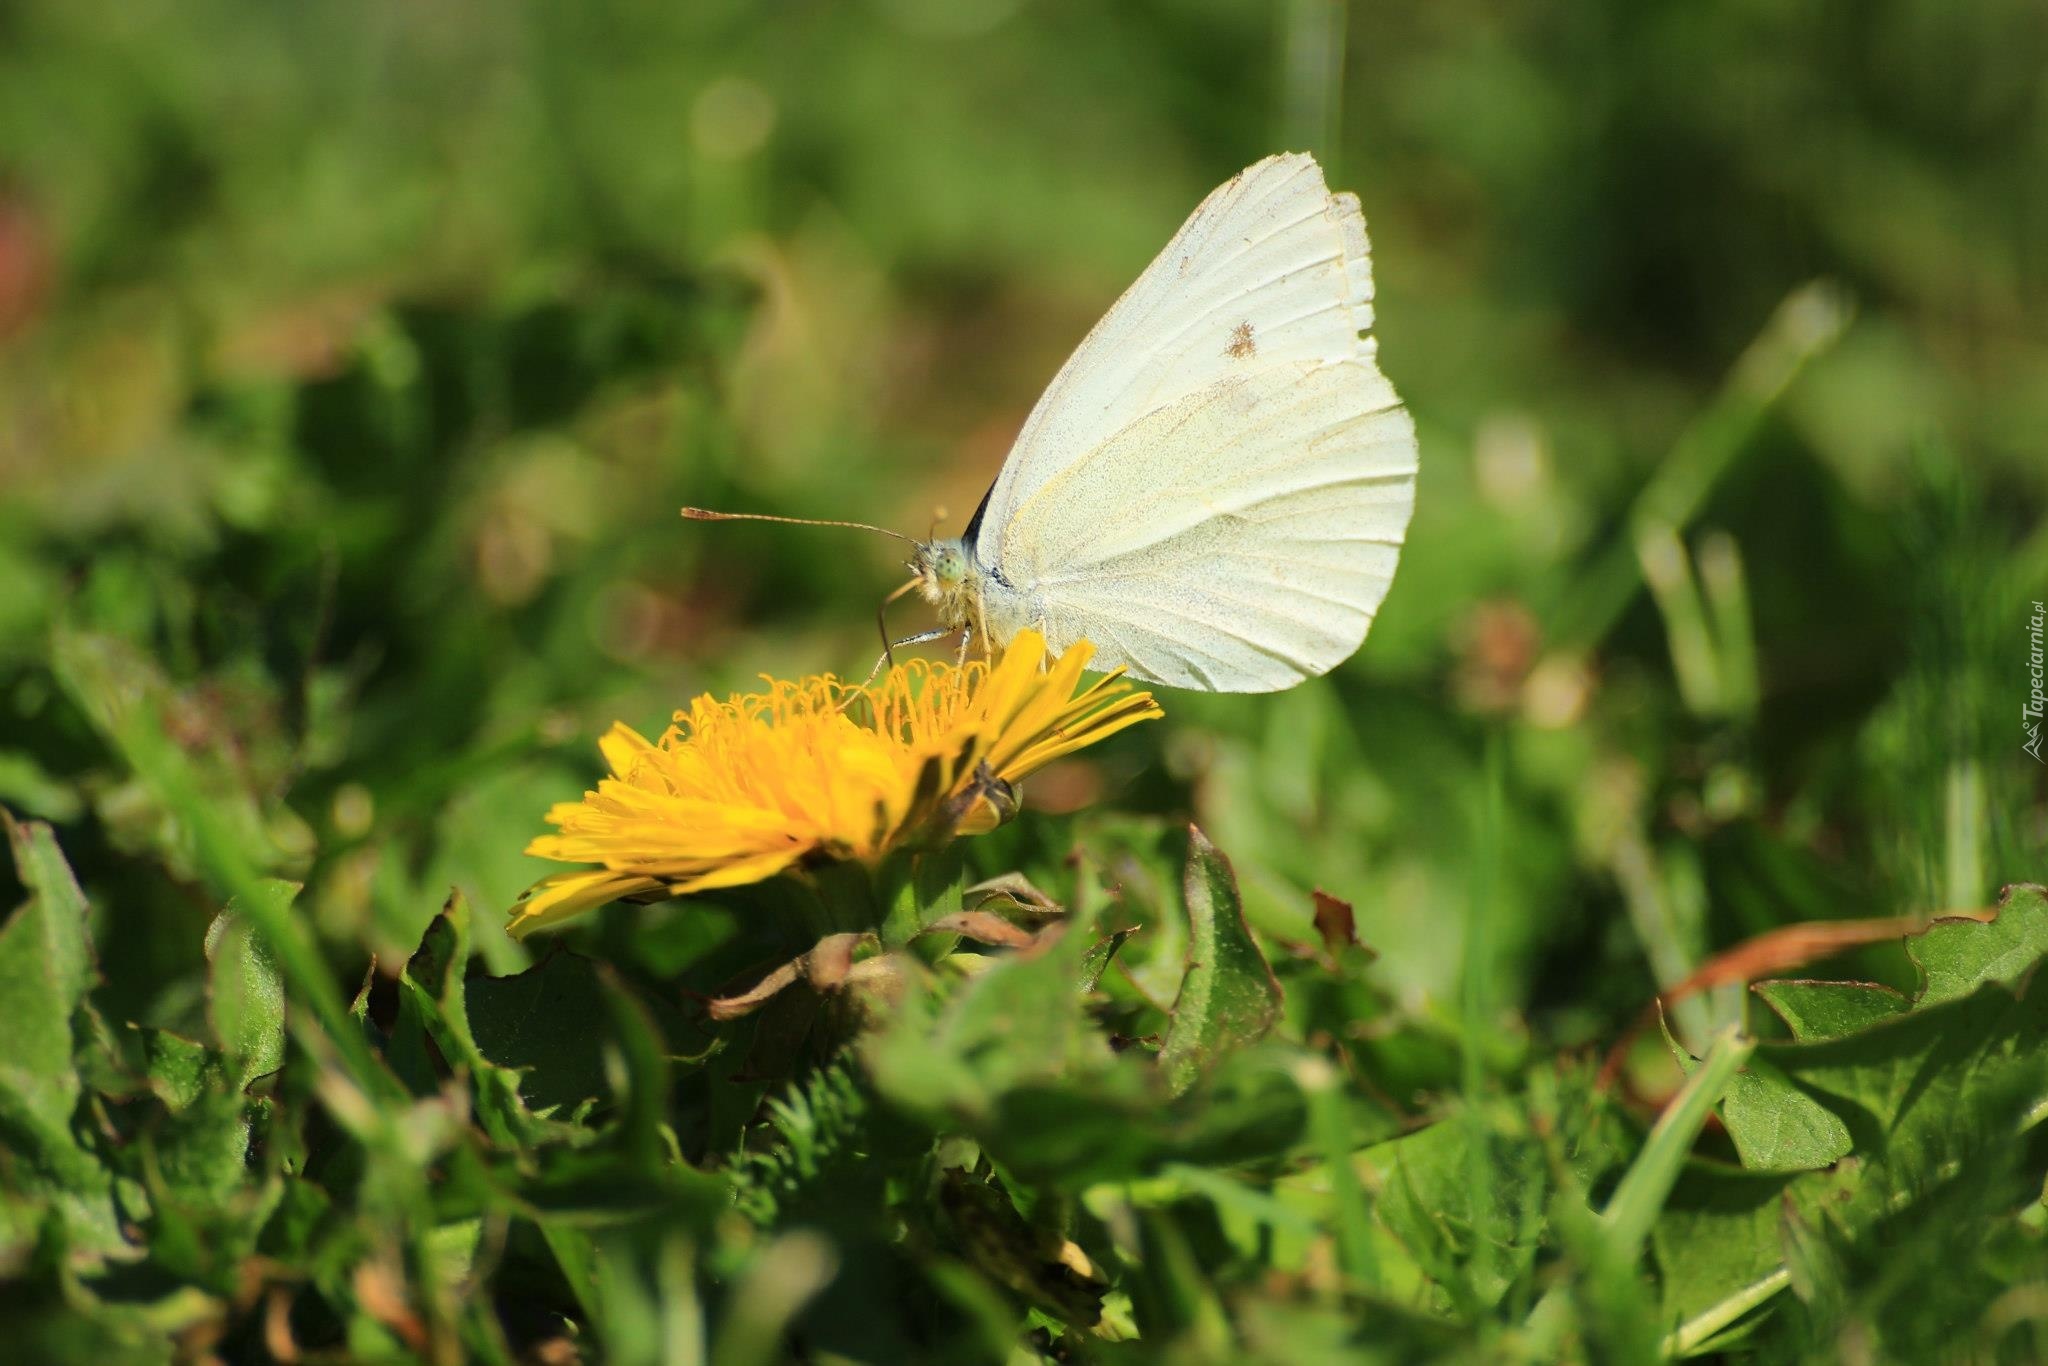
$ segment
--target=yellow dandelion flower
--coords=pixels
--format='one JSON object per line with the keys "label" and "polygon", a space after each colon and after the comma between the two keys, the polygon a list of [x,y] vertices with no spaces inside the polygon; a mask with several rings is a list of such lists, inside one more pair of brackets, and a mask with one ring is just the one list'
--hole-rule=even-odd
{"label": "yellow dandelion flower", "polygon": [[876,684],[862,689],[826,675],[795,682],[773,680],[765,693],[697,698],[654,743],[618,723],[599,743],[612,774],[579,801],[556,804],[545,818],[558,832],[533,839],[528,854],[592,867],[553,874],[531,888],[512,912],[510,930],[516,937],[622,898],[652,899],[754,883],[815,861],[876,861],[889,853],[992,829],[1005,817],[1010,785],[1055,759],[1162,713],[1149,693],[1133,692],[1117,672],[1079,687],[1092,648],[1082,642],[1048,663],[1043,638],[1028,630],[1018,634],[997,663],[946,664],[920,660],[893,667]]}

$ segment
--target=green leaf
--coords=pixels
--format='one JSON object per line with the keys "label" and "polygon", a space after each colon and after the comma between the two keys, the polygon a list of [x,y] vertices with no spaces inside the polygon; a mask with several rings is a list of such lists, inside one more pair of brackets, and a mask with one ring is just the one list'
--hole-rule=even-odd
{"label": "green leaf", "polygon": [[1754,983],[1752,988],[1785,1022],[1797,1040],[1814,1041],[1845,1036],[1908,1011],[1912,1003],[1899,992],[1876,983],[1791,980],[1771,980]]}
{"label": "green leaf", "polygon": [[[285,1049],[285,1001],[281,975],[272,952],[245,914],[232,902],[210,923],[205,942],[208,961],[208,1013],[216,1038],[239,1088],[283,1066]],[[269,879],[264,889],[288,906],[299,892],[298,884]]]}
{"label": "green leaf", "polygon": [[1908,950],[1924,974],[1925,986],[1917,1004],[1924,1006],[1965,996],[1986,982],[2012,983],[2048,953],[2048,889],[2034,884],[2015,884],[2003,890],[1996,918],[1988,923],[1966,918],[1941,920],[1908,943]]}
{"label": "green leaf", "polygon": [[[1378,1257],[1388,1275],[1388,1289],[1395,1294],[1423,1294],[1426,1281],[1469,1306],[1493,1304],[1532,1263],[1537,1249],[1533,1236],[1480,1252],[1481,1230],[1532,1230],[1541,1224],[1536,1216],[1549,1191],[1541,1150],[1532,1142],[1465,1122],[1442,1122],[1358,1151],[1353,1164],[1377,1195],[1375,1214],[1394,1245]],[[1485,1191],[1475,1191],[1470,1180],[1470,1149],[1476,1135],[1483,1135],[1495,1177]],[[1329,1184],[1326,1174],[1313,1178],[1318,1189]]]}
{"label": "green leaf", "polygon": [[1026,1083],[1101,1073],[1114,1061],[1106,1042],[1092,1026],[1075,986],[1088,945],[1086,921],[1074,921],[1047,932],[1036,949],[986,958],[975,976],[948,999],[927,990],[912,995],[886,1028],[868,1039],[869,1060],[878,1077],[901,1103],[923,1110],[986,1113],[1001,1093]]}
{"label": "green leaf", "polygon": [[466,972],[472,957],[473,919],[466,896],[455,888],[428,927],[399,980],[403,994],[393,1034],[409,1036],[409,1041],[394,1038],[390,1047],[413,1058],[412,1067],[430,1066],[429,1040],[445,1061],[467,1075],[474,1092],[477,1119],[493,1140],[504,1147],[523,1150],[549,1140],[586,1141],[590,1135],[583,1127],[546,1119],[534,1114],[521,1095],[522,1073],[489,1059],[478,1046],[469,1019]]}
{"label": "green leaf", "polygon": [[[32,1209],[47,1204],[61,1224],[60,1247],[87,1264],[125,1247],[113,1198],[113,1178],[100,1159],[81,1139],[73,1121],[84,1091],[75,1055],[88,992],[96,977],[87,925],[87,904],[47,824],[19,824],[0,810],[20,879],[31,895],[0,929],[0,1020],[7,1022],[8,1044],[0,1058],[0,1192],[20,1198]],[[13,1235],[38,1241],[38,1214],[0,1210],[0,1260],[18,1249],[7,1246]]]}
{"label": "green leaf", "polygon": [[[1901,1011],[1899,997],[1858,983],[1833,992],[1815,983],[1759,983],[1759,993],[1785,1016],[1800,1037],[1758,1046],[1750,1070],[1775,1089],[1765,1105],[1728,1111],[1729,1129],[1745,1159],[1779,1158],[1804,1146],[1811,1161],[1849,1139],[1848,1160],[1792,1179],[1731,1173],[1693,1164],[1655,1234],[1673,1350],[1690,1352],[1754,1317],[1756,1309],[1793,1282],[1781,1216],[1824,1222],[1841,1253],[1870,1243],[1862,1257],[1883,1260],[1884,1230],[1906,1220],[1946,1228],[1940,1207],[1954,1193],[1968,1204],[1973,1175],[1994,1172],[2017,1153],[2013,1135],[2048,1107],[2048,994],[2034,989],[2019,997],[2006,983],[2024,978],[2039,960],[2021,961],[2038,933],[2041,902],[2036,888],[2016,888],[2007,895],[1999,923],[1946,922],[1911,946],[1930,982],[1922,1003]],[[1793,1092],[1825,1110],[1842,1128],[1813,1127],[1811,1111],[1787,1123],[1784,1097]],[[1808,1238],[1797,1265],[1813,1274],[1815,1244]]]}
{"label": "green leaf", "polygon": [[611,1035],[606,1052],[616,1065],[607,1067],[608,1078],[622,1114],[621,1136],[629,1154],[644,1170],[657,1174],[666,1164],[663,1131],[670,1076],[668,1048],[648,1011],[608,965],[598,965],[594,976],[610,1013]]}
{"label": "green leaf", "polygon": [[0,930],[0,1018],[9,1022],[8,1046],[0,1056],[0,1114],[13,1113],[42,1130],[66,1128],[82,1090],[73,1058],[73,1019],[95,977],[87,925],[88,906],[47,824],[18,824],[2,811],[16,868],[31,897]]}
{"label": "green leaf", "polygon": [[1081,961],[1079,988],[1084,993],[1096,991],[1103,976],[1127,940],[1136,933],[1139,927],[1133,926],[1118,930],[1099,940],[1087,950]]}
{"label": "green leaf", "polygon": [[1228,1164],[1272,1156],[1296,1140],[1307,1122],[1305,1100],[1291,1073],[1292,1054],[1278,1060],[1257,1049],[1230,1055],[1201,1088],[1173,1101],[1163,1075],[1138,1048],[1115,1054],[1089,1015],[1084,996],[1075,989],[1082,962],[1092,948],[1084,912],[1030,950],[990,956],[950,997],[916,979],[888,1022],[864,1038],[861,1050],[877,1088],[893,1104],[938,1126],[966,1130],[1015,1171],[1073,1190],[1097,1181],[1129,1178],[1171,1160]]}
{"label": "green leaf", "polygon": [[2032,992],[2018,1000],[2002,987],[1988,986],[1970,996],[1918,1010],[1855,1034],[1828,1041],[1763,1045],[1757,1053],[1844,1120],[1860,1155],[1881,1159],[1912,1159],[1916,1148],[1966,1115],[1980,1115],[1982,1097],[2005,1090],[2008,1077],[2025,1079],[2040,1072],[2041,1057],[2035,1050],[2048,1032],[2048,993]]}
{"label": "green leaf", "polygon": [[1296,1054],[1268,1045],[1235,1053],[1187,1094],[1170,1098],[1160,1095],[1160,1073],[1132,1057],[1119,1058],[1110,1071],[1077,1082],[1025,1084],[994,1099],[984,1121],[970,1129],[1010,1170],[1067,1190],[1083,1189],[1097,1182],[1137,1179],[1171,1163],[1196,1163],[1225,1168],[1269,1160],[1294,1148],[1308,1126],[1309,1105],[1295,1074]]}
{"label": "green leaf", "polygon": [[869,1092],[845,1060],[834,1060],[784,1089],[764,1106],[767,1121],[756,1127],[732,1164],[736,1206],[763,1226],[786,1218],[826,1217],[849,1206],[848,1193],[859,1192],[873,1204],[880,1204],[879,1187],[890,1175],[883,1153],[922,1152],[915,1136],[883,1131],[890,1113],[870,1103]]}
{"label": "green leaf", "polygon": [[1130,1287],[1134,1316],[1144,1340],[1174,1340],[1194,1360],[1218,1361],[1228,1359],[1230,1331],[1215,1281],[1193,1244],[1201,1229],[1200,1206],[1185,1206],[1144,1212],[1139,1221],[1140,1262]]}
{"label": "green leaf", "polygon": [[1768,1059],[1752,1058],[1747,1069],[1732,1078],[1721,1104],[1721,1117],[1746,1167],[1755,1170],[1806,1170],[1828,1166],[1851,1151],[1853,1143],[1846,1125],[1836,1115],[1797,1087]]}
{"label": "green leaf", "polygon": [[1247,927],[1231,865],[1198,828],[1191,826],[1183,886],[1191,930],[1186,967],[1159,1062],[1177,1092],[1185,1091],[1203,1071],[1212,1066],[1222,1055],[1263,1038],[1281,1012],[1281,988]]}
{"label": "green leaf", "polygon": [[198,1100],[218,1068],[217,1054],[205,1045],[165,1030],[145,1028],[140,1030],[147,1076],[151,1091],[173,1112],[183,1109]]}
{"label": "green leaf", "polygon": [[950,950],[959,937],[952,935],[923,935],[925,928],[941,917],[962,910],[966,883],[965,858],[957,840],[934,850],[892,854],[874,878],[891,898],[880,927],[881,942],[888,948],[911,947],[923,960],[934,961]]}
{"label": "green leaf", "polygon": [[282,1182],[251,1166],[251,1151],[266,1124],[268,1104],[246,1099],[237,1080],[216,1064],[200,1094],[183,1109],[161,1115],[145,1134],[140,1176],[151,1208],[150,1247],[152,1259],[165,1268],[208,1284],[216,1293],[233,1294],[238,1264],[255,1248],[258,1235],[283,1190]]}
{"label": "green leaf", "polygon": [[1651,1246],[1660,1273],[1662,1316],[1672,1326],[1698,1323],[1697,1333],[1719,1333],[1782,1288],[1784,1258],[1780,1231],[1786,1208],[1823,1203],[1853,1183],[1853,1172],[1799,1174],[1747,1172],[1698,1160],[1689,1163],[1671,1192],[1652,1235]]}
{"label": "green leaf", "polygon": [[[620,1043],[620,1026],[612,998],[619,988],[592,959],[560,950],[540,964],[512,977],[472,977],[465,987],[467,1024],[479,1055],[493,1065],[519,1073],[519,1094],[534,1111],[567,1114],[583,1101],[604,1101],[612,1095],[605,1050]],[[647,1008],[661,1034],[673,1039],[684,1030],[677,1012],[651,1005]]]}
{"label": "green leaf", "polygon": [[74,787],[46,773],[31,755],[11,750],[0,750],[0,801],[26,813],[60,823],[77,820],[82,804]]}
{"label": "green leaf", "polygon": [[261,708],[229,708],[216,689],[175,687],[156,659],[129,642],[109,634],[61,627],[52,636],[51,665],[60,683],[108,739],[131,754],[136,739],[164,753],[175,748],[175,761],[189,791],[169,792],[139,759],[135,765],[149,792],[145,801],[101,814],[137,841],[154,846],[179,873],[190,876],[207,867],[202,835],[192,817],[192,798],[203,804],[205,819],[233,841],[240,857],[263,872],[303,866],[310,858],[314,838],[302,819],[278,798],[277,774],[259,772],[258,751],[280,768],[286,762]]}

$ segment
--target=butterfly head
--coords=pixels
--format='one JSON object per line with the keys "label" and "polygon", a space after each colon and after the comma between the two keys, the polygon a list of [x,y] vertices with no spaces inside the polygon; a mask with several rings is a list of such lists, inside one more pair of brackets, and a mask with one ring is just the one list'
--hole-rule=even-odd
{"label": "butterfly head", "polygon": [[920,595],[935,607],[942,623],[948,626],[962,625],[970,620],[974,579],[972,558],[963,541],[956,537],[920,543],[909,563]]}

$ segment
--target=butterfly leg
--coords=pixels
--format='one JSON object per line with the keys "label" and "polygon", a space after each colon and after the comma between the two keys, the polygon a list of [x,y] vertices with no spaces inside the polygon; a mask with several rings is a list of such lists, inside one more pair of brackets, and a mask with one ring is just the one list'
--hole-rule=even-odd
{"label": "butterfly leg", "polygon": [[883,660],[892,665],[894,644],[890,641],[886,620],[886,613],[888,606],[917,587],[919,580],[913,578],[900,586],[885,597],[878,606],[877,613],[878,633],[883,645]]}
{"label": "butterfly leg", "polygon": [[954,628],[940,627],[887,643],[887,647],[861,686],[864,689],[873,683],[885,667],[893,664],[893,650],[932,642],[951,634]]}
{"label": "butterfly leg", "polygon": [[956,663],[960,667],[964,667],[967,663],[970,646],[976,635],[975,629],[972,623],[967,623],[961,627],[961,637],[959,642]]}

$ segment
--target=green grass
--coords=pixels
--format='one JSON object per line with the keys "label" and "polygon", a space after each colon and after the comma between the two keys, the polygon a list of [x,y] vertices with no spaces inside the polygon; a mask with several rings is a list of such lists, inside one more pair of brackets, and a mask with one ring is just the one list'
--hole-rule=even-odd
{"label": "green grass", "polygon": [[[9,1360],[566,1362],[2032,1361],[2048,1357],[2044,998],[2031,980],[2047,939],[2048,774],[2021,750],[2030,603],[2048,594],[2041,31],[2028,5],[1723,8],[1152,4],[554,5],[474,12],[384,3],[96,8],[28,0],[0,14],[0,791],[14,857],[1,863],[0,1290]],[[899,1001],[868,1016],[797,989],[728,1024],[701,1004],[808,948],[759,894],[609,908],[557,935],[513,942],[503,912],[547,866],[520,853],[549,805],[586,789],[613,720],[653,734],[694,693],[867,664],[895,557],[854,534],[680,521],[681,504],[958,529],[1047,376],[1203,192],[1278,146],[1311,146],[1372,222],[1383,364],[1417,417],[1424,463],[1411,545],[1367,647],[1333,676],[1275,697],[1162,696],[1168,713],[1029,781],[1021,817],[911,882],[891,937],[959,906],[963,886],[1018,873],[1060,907],[1064,933],[1025,953],[915,938]],[[1757,934],[1795,923],[1984,910],[2004,908],[1680,1000],[1597,1079],[1647,1002]]]}

